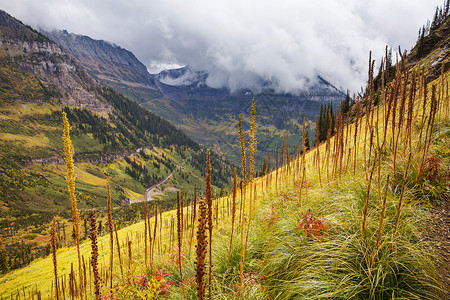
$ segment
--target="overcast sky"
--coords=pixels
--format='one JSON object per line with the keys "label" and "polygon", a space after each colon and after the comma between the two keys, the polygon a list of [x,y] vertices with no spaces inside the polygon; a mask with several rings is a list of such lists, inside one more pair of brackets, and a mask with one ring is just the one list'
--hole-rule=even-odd
{"label": "overcast sky", "polygon": [[417,39],[418,30],[427,20],[432,18],[436,5],[443,5],[441,0],[271,0],[53,0],[0,0],[0,8],[29,25],[46,29],[65,29],[71,32],[110,41],[131,51],[152,71],[165,66],[189,65],[196,69],[209,71],[208,84],[214,87],[227,86],[232,89],[246,88],[256,88],[262,79],[275,82],[279,92],[295,91],[304,85],[306,79],[320,75],[340,88],[358,91],[366,79],[369,51],[372,50],[377,61],[381,58],[385,45],[410,50]]}

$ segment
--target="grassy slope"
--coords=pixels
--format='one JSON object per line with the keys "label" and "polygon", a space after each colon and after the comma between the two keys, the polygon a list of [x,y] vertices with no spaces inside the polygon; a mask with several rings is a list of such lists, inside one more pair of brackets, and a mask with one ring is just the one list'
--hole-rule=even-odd
{"label": "grassy slope", "polygon": [[[428,298],[439,297],[440,284],[436,272],[436,253],[427,236],[426,221],[430,218],[428,207],[431,200],[440,201],[439,197],[448,193],[448,171],[450,163],[450,116],[444,114],[443,106],[434,130],[430,153],[441,160],[438,172],[440,177],[438,181],[427,178],[417,183],[417,169],[421,157],[420,152],[413,152],[412,166],[408,172],[406,189],[397,234],[393,238],[393,227],[407,155],[404,143],[400,143],[395,173],[389,142],[383,154],[380,185],[379,190],[376,171],[372,183],[364,242],[362,242],[360,229],[368,183],[364,157],[364,127],[360,128],[357,142],[358,154],[356,162],[356,173],[351,172],[355,162],[352,156],[345,155],[343,172],[340,176],[327,178],[327,168],[324,162],[325,144],[320,146],[322,160],[320,185],[318,170],[314,165],[315,149],[306,154],[307,169],[306,178],[312,183],[307,192],[303,188],[302,201],[295,192],[297,185],[292,183],[300,178],[298,171],[287,175],[285,168],[279,168],[278,186],[274,186],[276,170],[269,175],[255,181],[257,194],[250,230],[245,269],[245,298],[297,298],[335,297],[340,298],[396,297],[405,298],[424,297]],[[239,227],[235,231],[231,260],[227,260],[230,231],[229,198],[221,198],[219,202],[219,222],[215,227],[213,246],[214,276],[213,288],[214,298],[238,298],[239,266]],[[29,267],[4,276],[0,279],[1,295],[5,296],[23,286],[33,287],[36,282],[44,294],[49,292],[52,275],[51,257],[32,263]],[[176,254],[174,238],[168,237],[174,212],[163,213],[163,229],[160,237],[161,249],[157,253],[155,264],[157,268],[164,268],[174,282],[178,281],[177,266],[171,257]],[[134,254],[133,273],[146,272],[143,266],[142,244],[143,224],[139,223],[120,231],[122,244],[128,233],[132,241],[134,253],[140,248],[139,255]],[[296,229],[302,216],[310,208],[313,215],[326,224],[327,230],[317,238],[308,237],[302,229]],[[387,191],[387,203],[379,251],[374,252],[378,229],[382,197],[387,174],[391,179]],[[75,250],[71,248],[59,250],[59,272],[67,274],[70,262],[76,264]],[[414,149],[418,144],[421,117],[420,92],[416,99],[416,116],[412,144]],[[107,265],[106,237],[102,237],[100,249],[100,264],[104,269]],[[184,278],[192,278],[194,274],[193,256],[183,264]],[[189,283],[184,292],[190,299],[195,296],[195,285]],[[185,232],[184,249],[187,257],[191,251],[187,248],[191,230]],[[181,289],[173,287],[169,298],[178,299],[181,295]],[[87,256],[89,243],[85,243],[83,249]],[[355,124],[350,126],[350,136],[353,136]],[[382,128],[381,122],[378,126],[381,140]],[[439,91],[441,81],[434,81]],[[448,93],[441,103],[448,103]],[[39,280],[34,278],[38,269],[40,275]],[[449,81],[450,74],[446,73],[445,82]],[[115,274],[119,274],[116,258]],[[382,106],[378,117],[382,121]],[[270,225],[271,218],[275,221]]]}

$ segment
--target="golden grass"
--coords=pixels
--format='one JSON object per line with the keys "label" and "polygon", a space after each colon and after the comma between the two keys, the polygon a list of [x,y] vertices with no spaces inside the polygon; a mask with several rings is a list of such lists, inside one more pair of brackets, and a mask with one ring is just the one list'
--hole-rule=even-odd
{"label": "golden grass", "polygon": [[[33,288],[36,284],[41,290],[44,296],[49,294],[52,280],[52,268],[51,257],[35,260],[26,268],[14,271],[0,278],[0,296],[5,297],[23,288]],[[305,178],[311,181],[311,186],[308,190],[308,198],[302,204],[306,207],[312,204],[315,199],[319,199],[324,190],[338,186],[340,182],[339,175],[331,176],[327,183],[325,160],[326,144],[322,143],[319,147],[323,164],[321,167],[323,188],[319,186],[319,174],[314,162],[315,149],[308,151],[305,156],[306,174]],[[256,178],[253,183],[257,186],[256,201],[259,202],[270,197],[275,194],[280,194],[276,191],[292,188],[292,182],[300,176],[292,171],[289,176],[285,174],[287,166],[279,168],[279,174],[283,173],[283,180],[279,180],[278,188],[275,184],[275,170],[261,178]],[[164,227],[160,238],[162,242],[162,249],[156,257],[156,264],[169,260],[171,255],[169,240],[170,220],[174,217],[175,211],[170,211],[162,214]],[[359,129],[355,145],[351,137],[346,148],[354,149],[354,147],[358,148],[358,157],[356,158],[357,168],[354,178],[360,177],[361,181],[366,176],[364,163],[363,152],[365,147],[363,130]],[[68,273],[70,269],[70,264],[76,260],[76,251],[73,247],[58,249],[58,273]],[[143,221],[120,230],[118,232],[121,245],[128,237],[134,245],[139,245],[139,237],[144,231]],[[98,238],[100,269],[107,268],[109,255],[109,236],[103,236]],[[218,215],[220,220],[215,236],[222,237],[227,235],[231,229],[231,216],[219,209]],[[133,251],[134,255],[133,259],[135,268],[143,271],[144,256],[137,251]],[[346,172],[352,174],[354,160],[353,156],[344,155],[344,170],[348,164]],[[90,242],[85,242],[80,245],[80,250],[85,259],[89,257],[90,249]],[[353,137],[355,130],[355,122],[349,125],[349,136]],[[227,197],[218,199],[219,207],[227,203]],[[368,215],[368,223],[374,221],[378,216]],[[429,84],[429,86],[436,84],[439,89],[440,83],[439,78]],[[118,274],[118,261],[116,258],[114,262],[115,273]],[[270,185],[264,189],[261,187],[267,183],[267,177],[271,178]],[[377,111],[380,121],[382,117],[383,106]],[[381,134],[383,127],[383,122],[379,122],[378,129]],[[364,127],[365,121],[365,116],[358,123]],[[289,165],[292,169],[298,162],[294,160]],[[237,204],[241,201],[240,193],[237,193]],[[450,73],[445,73],[445,82],[449,79]],[[251,191],[246,190],[248,200]],[[383,174],[390,171],[386,169],[382,169]],[[418,109],[420,117],[422,107]],[[336,219],[340,216],[330,216]],[[245,206],[243,210],[249,210]],[[188,233],[184,237],[188,239]],[[331,143],[335,142],[333,137]],[[155,222],[152,217],[151,222]],[[189,244],[184,241],[184,245]]]}

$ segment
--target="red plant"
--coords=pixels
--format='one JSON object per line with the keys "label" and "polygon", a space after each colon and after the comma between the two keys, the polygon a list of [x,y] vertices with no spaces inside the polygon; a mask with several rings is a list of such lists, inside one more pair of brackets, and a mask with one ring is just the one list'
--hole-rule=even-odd
{"label": "red plant", "polygon": [[135,286],[137,289],[142,291],[148,287],[148,279],[146,275],[141,273],[135,277]]}
{"label": "red plant", "polygon": [[438,157],[430,155],[425,161],[424,166],[424,171],[426,178],[432,181],[438,180],[440,176],[440,171],[442,162]]}
{"label": "red plant", "polygon": [[172,288],[173,284],[173,282],[166,278],[169,276],[171,276],[171,274],[165,273],[163,269],[157,269],[152,275],[152,277],[160,283],[158,290],[160,295],[163,295],[168,293],[171,286]]}
{"label": "red plant", "polygon": [[191,277],[189,278],[183,279],[182,284],[184,287],[189,287],[193,285],[195,281],[195,277]]}
{"label": "red plant", "polygon": [[311,209],[310,210],[309,208],[308,213],[302,213],[303,217],[299,220],[297,221],[301,224],[296,228],[298,230],[302,228],[304,229],[305,233],[309,238],[313,235],[316,237],[323,235],[327,228],[325,223],[313,216]]}
{"label": "red plant", "polygon": [[[178,247],[176,247],[174,251],[174,252],[171,257],[171,261],[175,263],[178,266],[180,263],[178,256]],[[186,260],[185,253],[182,249],[180,254],[181,258],[181,263],[182,263]]]}
{"label": "red plant", "polygon": [[281,195],[284,197],[284,201],[287,202],[291,202],[292,200],[286,191],[281,191]]}
{"label": "red plant", "polygon": [[262,220],[264,221],[268,221],[268,225],[269,227],[277,222],[279,218],[278,217],[278,213],[274,211],[274,206],[272,205],[271,209],[267,214],[267,216]]}
{"label": "red plant", "polygon": [[312,182],[308,179],[304,178],[306,179],[299,179],[297,182],[298,190],[301,186],[301,188],[306,188],[306,187],[308,188],[312,186]]}
{"label": "red plant", "polygon": [[119,300],[118,298],[114,298],[113,293],[108,293],[110,294],[102,295],[101,298],[103,300]]}
{"label": "red plant", "polygon": [[295,197],[300,197],[298,196],[302,194],[301,193],[302,189],[311,187],[312,185],[311,181],[307,179],[300,179],[296,182],[297,186],[294,192]]}

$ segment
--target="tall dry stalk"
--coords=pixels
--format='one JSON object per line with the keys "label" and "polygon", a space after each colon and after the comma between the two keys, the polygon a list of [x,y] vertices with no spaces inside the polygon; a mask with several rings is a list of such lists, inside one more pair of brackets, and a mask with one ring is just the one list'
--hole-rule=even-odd
{"label": "tall dry stalk", "polygon": [[380,215],[379,224],[377,234],[377,238],[373,256],[372,258],[371,267],[369,270],[369,276],[370,274],[370,269],[372,269],[374,265],[376,257],[378,253],[383,228],[383,224],[386,206],[387,191],[389,186],[388,187],[389,181],[389,175],[388,173],[387,177],[385,189],[385,193],[383,199]]}
{"label": "tall dry stalk", "polygon": [[59,288],[58,281],[57,262],[57,258],[56,254],[57,250],[56,239],[56,224],[55,219],[54,217],[52,222],[51,237],[51,242],[52,254],[52,258],[54,269],[55,283],[56,299],[59,300]]}
{"label": "tall dry stalk", "polygon": [[[355,129],[353,142],[354,150],[354,159],[353,172],[354,176],[356,172],[357,152],[357,148],[358,150],[357,143],[358,130],[358,126],[360,119],[360,105],[358,101],[355,106],[356,113],[355,124]],[[366,149],[365,151],[366,146],[364,144],[364,161],[366,161],[365,153]],[[366,125],[365,132],[366,132],[365,135],[367,135],[367,127]],[[366,118],[368,119],[368,115]],[[368,124],[368,122],[365,123]]]}
{"label": "tall dry stalk", "polygon": [[237,179],[236,168],[234,168],[233,191],[232,189],[232,226],[230,240],[230,244],[229,248],[228,259],[230,259],[232,246],[232,242],[234,233],[234,228],[236,209],[236,203],[237,183]]}
{"label": "tall dry stalk", "polygon": [[361,240],[363,243],[364,239],[365,233],[365,228],[368,211],[368,205],[369,203],[371,186],[373,175],[376,165],[377,160],[376,157],[375,157],[370,175],[367,189],[366,198],[363,214],[363,218],[361,228]]}
{"label": "tall dry stalk", "polygon": [[423,87],[423,100],[422,105],[423,103],[422,110],[422,115],[420,128],[419,141],[419,149],[423,148],[422,147],[422,137],[425,120],[426,114],[427,95],[427,79],[425,75],[425,74],[422,75]]}
{"label": "tall dry stalk", "polygon": [[196,183],[194,183],[194,193],[193,206],[192,221],[192,225],[190,241],[189,248],[189,258],[191,255],[191,247],[193,240],[194,231],[196,215],[197,198]]}
{"label": "tall dry stalk", "polygon": [[249,139],[250,139],[249,147],[250,153],[250,162],[249,160],[250,168],[250,182],[252,182],[254,177],[254,159],[256,151],[257,146],[256,135],[256,121],[255,119],[256,107],[254,99],[252,100],[251,109],[251,119]]}
{"label": "tall dry stalk", "polygon": [[91,262],[94,278],[94,289],[95,299],[98,300],[100,299],[100,283],[101,285],[98,269],[98,254],[97,235],[96,222],[95,215],[95,211],[91,211],[90,216],[90,228],[91,226],[90,232],[91,246],[92,250],[91,255]]}
{"label": "tall dry stalk", "polygon": [[112,213],[112,208],[111,199],[110,186],[108,182],[107,187],[107,207],[108,223],[108,227],[110,238],[110,287],[112,290],[113,272],[113,260],[114,240],[113,234]]}
{"label": "tall dry stalk", "polygon": [[148,247],[147,242],[148,238],[147,217],[148,219],[147,212],[147,202],[145,199],[144,204],[144,260],[145,266],[147,269],[148,263]]}
{"label": "tall dry stalk", "polygon": [[254,175],[254,158],[256,151],[257,146],[256,133],[256,108],[254,98],[251,105],[251,125],[249,134],[249,138],[250,162],[249,161],[250,167],[250,181],[249,179],[250,187],[250,193],[249,210],[248,215],[247,228],[243,250],[241,247],[241,262],[240,266],[241,276],[240,275],[241,281],[241,292],[243,285],[243,269],[245,261],[246,252],[248,241],[248,237],[250,229],[252,209],[252,202],[256,202],[254,198],[255,193],[252,194],[252,187]]}
{"label": "tall dry stalk", "polygon": [[[70,200],[72,209],[72,215],[74,222],[76,241],[77,252],[80,289],[82,290],[83,281],[82,274],[81,255],[80,250],[79,217],[75,192],[75,188],[74,165],[73,156],[74,152],[72,143],[70,137],[70,126],[65,112],[62,112],[64,128],[63,135],[64,145],[64,149],[66,160],[67,179]],[[81,293],[79,298],[83,299],[83,294]]]}
{"label": "tall dry stalk", "polygon": [[[147,224],[148,240],[148,244],[150,249],[153,242],[153,238],[151,232],[151,227],[150,214],[150,210],[149,206],[145,206],[147,218],[146,220]],[[152,266],[152,261],[150,263]]]}
{"label": "tall dry stalk", "polygon": [[396,233],[398,226],[400,214],[401,213],[402,201],[404,195],[404,191],[406,182],[406,180],[410,165],[411,165],[411,157],[412,155],[410,151],[408,158],[407,164],[403,178],[402,183],[401,192],[398,204],[397,210],[394,227],[393,236],[395,238]]}
{"label": "tall dry stalk", "polygon": [[277,145],[276,154],[276,168],[275,173],[276,171],[276,177],[275,181],[276,191],[278,191],[278,166],[279,168],[278,153],[279,148]]}
{"label": "tall dry stalk", "polygon": [[244,134],[242,127],[242,114],[240,114],[239,119],[239,131],[241,151],[242,175],[241,185],[240,192],[241,190],[240,217],[240,238],[241,236],[240,243],[240,252],[241,256],[240,263],[240,272],[241,284],[243,281],[243,263],[242,259],[244,255],[243,253],[244,249],[244,233],[245,211],[246,203],[245,205],[246,171],[247,167],[246,162],[246,150]]}
{"label": "tall dry stalk", "polygon": [[121,273],[122,278],[123,276],[123,266],[122,262],[121,255],[120,245],[118,237],[117,228],[116,224],[114,222],[114,228],[116,240],[117,250],[119,260],[119,264]]}
{"label": "tall dry stalk", "polygon": [[[157,233],[158,215],[158,207],[156,201],[154,204],[154,212],[155,218],[153,236],[153,243],[150,244],[150,268],[153,269],[153,264],[154,250],[155,244],[157,241]],[[150,228],[149,229],[150,231]],[[181,265],[181,262],[180,263]]]}
{"label": "tall dry stalk", "polygon": [[210,300],[211,298],[211,293],[212,271],[212,241],[213,221],[213,217],[212,212],[213,206],[212,200],[211,177],[211,171],[212,173],[210,158],[210,151],[208,148],[206,155],[206,164],[207,168],[206,173],[206,190],[205,192],[206,196],[206,200],[208,207],[208,220],[209,242],[209,273],[208,277],[209,295]]}
{"label": "tall dry stalk", "polygon": [[183,280],[181,264],[181,251],[182,247],[181,224],[181,206],[180,193],[181,192],[177,191],[177,223],[178,251],[178,261],[180,277],[180,281],[182,281]]}
{"label": "tall dry stalk", "polygon": [[424,170],[423,169],[425,162],[427,156],[429,152],[429,148],[431,144],[432,133],[435,119],[438,109],[438,100],[436,97],[436,87],[434,84],[432,87],[432,92],[430,106],[430,112],[428,118],[428,122],[427,122],[425,138],[422,153],[422,158],[420,163],[419,172],[418,178],[420,179]]}
{"label": "tall dry stalk", "polygon": [[332,124],[333,124],[331,110],[328,111],[329,127],[327,131],[326,151],[326,163],[327,177],[327,181],[329,181],[329,162],[331,147],[330,142],[331,142]]}
{"label": "tall dry stalk", "polygon": [[239,132],[241,151],[241,160],[242,172],[242,176],[243,186],[245,186],[247,182],[247,176],[246,171],[247,173],[246,154],[246,150],[244,134],[242,127],[242,114],[240,114],[239,117]]}
{"label": "tall dry stalk", "polygon": [[199,201],[199,211],[197,232],[196,259],[195,268],[196,274],[195,274],[197,286],[197,299],[201,300],[205,299],[205,287],[204,278],[206,273],[206,269],[205,262],[207,248],[208,244],[206,234],[207,210],[207,204],[205,199],[202,196]]}

